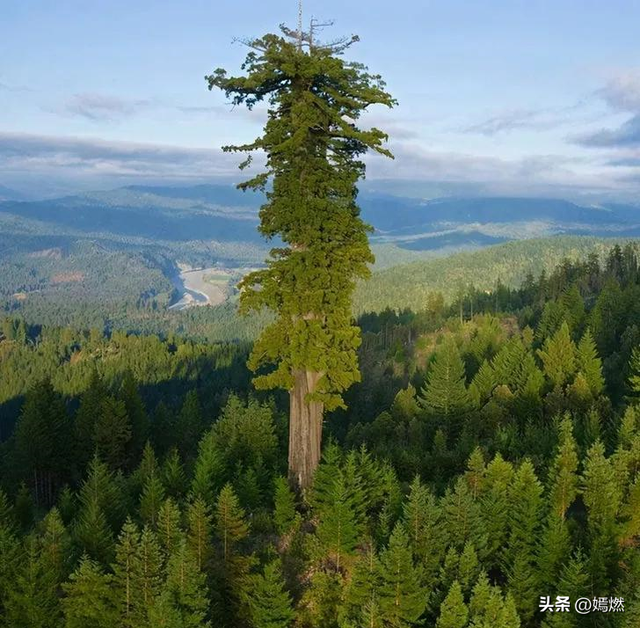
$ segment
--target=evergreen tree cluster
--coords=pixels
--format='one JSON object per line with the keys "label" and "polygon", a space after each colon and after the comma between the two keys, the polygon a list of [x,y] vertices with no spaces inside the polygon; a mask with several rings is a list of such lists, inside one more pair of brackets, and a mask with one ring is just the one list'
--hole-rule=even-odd
{"label": "evergreen tree cluster", "polygon": [[[33,328],[8,320],[0,344],[0,370],[19,357],[24,370],[2,384],[25,392],[16,425],[1,447],[0,510],[0,625],[37,627],[352,628],[427,626],[437,628],[524,628],[583,627],[586,620],[573,613],[540,613],[539,596],[625,597],[625,613],[590,615],[588,626],[634,628],[640,615],[640,352],[633,303],[623,311],[607,293],[633,294],[638,285],[606,268],[589,277],[579,274],[532,305],[495,311],[495,296],[461,320],[455,308],[428,322],[410,313],[388,316],[398,334],[391,342],[382,329],[367,332],[362,349],[363,380],[348,401],[352,408],[328,416],[328,440],[311,489],[300,496],[286,482],[286,428],[280,403],[246,394],[248,379],[230,377],[240,348],[202,346],[182,341]],[[155,397],[144,390],[167,377],[193,383],[179,388],[161,387]],[[215,404],[206,397],[205,368],[211,383],[220,378]]]}

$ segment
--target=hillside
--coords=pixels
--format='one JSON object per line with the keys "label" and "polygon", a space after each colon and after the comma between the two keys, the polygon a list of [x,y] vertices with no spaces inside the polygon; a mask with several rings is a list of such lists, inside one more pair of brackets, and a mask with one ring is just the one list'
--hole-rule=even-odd
{"label": "hillside", "polygon": [[[248,347],[141,336],[25,326],[21,319],[0,319],[0,609],[11,626],[34,625],[23,620],[46,608],[49,626],[148,626],[165,624],[166,617],[188,617],[170,625],[202,628],[338,626],[315,618],[339,614],[361,627],[371,589],[387,604],[387,617],[394,618],[394,596],[412,600],[415,623],[385,621],[374,626],[547,627],[538,605],[541,593],[576,582],[588,601],[614,592],[628,612],[614,615],[625,622],[593,625],[634,628],[640,610],[637,513],[640,416],[634,401],[640,393],[639,276],[637,258],[631,248],[610,253],[602,265],[571,265],[508,295],[502,311],[481,309],[463,323],[445,314],[409,319],[379,333],[368,333],[361,351],[362,381],[349,390],[346,409],[326,414],[326,447],[309,496],[296,496],[287,485],[286,399],[253,392],[245,364]],[[257,605],[305,622],[244,623],[244,616]],[[132,598],[142,622],[130,623],[124,611]],[[444,623],[455,604],[465,623]]]}
{"label": "hillside", "polygon": [[[241,192],[230,185],[203,185],[186,187],[134,186],[49,200],[0,202],[0,308],[6,312],[18,312],[31,322],[126,329],[159,333],[175,331],[214,339],[234,328],[244,338],[249,334],[235,318],[232,304],[217,312],[167,312],[185,294],[176,279],[180,267],[217,268],[229,280],[220,290],[233,300],[235,280],[249,269],[262,264],[272,243],[265,242],[257,231],[261,194]],[[565,257],[585,256],[594,246],[602,248],[594,236],[630,237],[638,233],[640,221],[637,208],[631,206],[585,207],[562,200],[513,198],[445,198],[424,200],[364,191],[359,199],[365,220],[375,227],[370,239],[376,259],[373,279],[357,290],[356,312],[375,311],[389,307],[421,308],[428,293],[439,290],[448,298],[463,284],[473,283],[482,290],[493,287],[498,279],[509,285],[522,279],[527,272],[539,273]],[[571,234],[592,234],[583,240],[548,235]],[[232,316],[223,333],[218,323]]]}
{"label": "hillside", "polygon": [[370,311],[379,311],[385,308],[397,309],[410,308],[417,312],[425,307],[428,295],[433,292],[441,292],[446,300],[450,300],[461,289],[471,284],[480,290],[492,290],[498,282],[512,287],[520,284],[529,272],[537,277],[542,271],[548,272],[565,259],[582,260],[594,252],[600,258],[613,244],[612,240],[587,237],[555,237],[511,242],[473,252],[462,252],[443,258],[417,261],[392,267],[376,273],[366,282],[359,285],[355,297],[355,311],[359,313]]}
{"label": "hillside", "polygon": [[[29,202],[15,200],[0,202],[0,217],[5,235],[25,233],[40,237],[56,234],[77,238],[100,237],[132,246],[136,244],[206,242],[263,244],[256,229],[262,196],[257,193],[244,193],[229,185],[200,185],[189,187],[164,187],[134,186],[55,199]],[[374,227],[372,241],[378,243],[393,242],[405,249],[434,251],[442,249],[480,247],[509,240],[561,234],[630,237],[640,234],[640,210],[638,206],[614,204],[583,206],[560,199],[492,197],[444,198],[425,200],[364,191],[359,198],[363,219]]]}

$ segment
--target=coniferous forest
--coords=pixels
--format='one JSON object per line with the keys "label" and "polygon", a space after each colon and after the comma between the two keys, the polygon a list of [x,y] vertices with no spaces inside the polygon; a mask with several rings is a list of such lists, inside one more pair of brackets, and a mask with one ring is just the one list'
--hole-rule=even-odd
{"label": "coniferous forest", "polygon": [[[355,626],[637,626],[640,616],[639,502],[640,498],[640,273],[636,249],[613,247],[605,262],[568,263],[515,289],[482,295],[470,313],[469,303],[362,317],[360,357],[364,380],[347,393],[347,408],[327,415],[324,453],[310,490],[300,498],[286,481],[287,423],[283,398],[250,391],[245,348],[237,345],[207,346],[179,340],[27,327],[19,320],[5,319],[1,344],[3,417],[18,404],[16,425],[3,424],[0,512],[0,616],[5,626],[136,626],[350,627]],[[625,612],[543,615],[538,598],[560,593],[574,597],[624,597]]]}
{"label": "coniferous forest", "polygon": [[[263,134],[252,143],[223,148],[234,153],[264,153],[264,168],[238,187],[264,195],[258,232],[274,244],[265,265],[251,271],[237,286],[239,313],[253,317],[256,329],[234,342],[207,342],[207,314],[192,318],[198,334],[147,335],[139,328],[55,326],[13,313],[0,319],[0,628],[639,628],[640,618],[640,247],[632,240],[565,260],[549,270],[537,259],[520,285],[513,287],[477,268],[463,255],[463,269],[477,280],[457,284],[443,271],[441,292],[408,285],[404,298],[414,309],[389,307],[389,286],[403,267],[393,268],[358,302],[369,305],[353,316],[356,288],[365,292],[374,257],[357,201],[367,151],[392,159],[385,131],[358,126],[369,107],[398,105],[380,76],[345,58],[357,36],[322,44],[313,19],[309,31],[288,29],[244,42],[250,49],[238,77],[216,68],[205,80],[237,106],[269,105]],[[152,275],[159,282],[142,305],[152,313],[165,302],[167,284],[139,258],[141,287]],[[141,307],[129,302],[118,321]],[[234,311],[234,301],[209,319]]]}

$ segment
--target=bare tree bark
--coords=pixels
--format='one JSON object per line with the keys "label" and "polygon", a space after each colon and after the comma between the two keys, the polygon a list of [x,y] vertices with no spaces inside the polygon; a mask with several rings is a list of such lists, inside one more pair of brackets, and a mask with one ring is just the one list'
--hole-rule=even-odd
{"label": "bare tree bark", "polygon": [[314,473],[320,461],[321,451],[323,413],[323,403],[314,401],[307,401],[307,395],[314,392],[321,377],[321,373],[301,369],[293,372],[294,380],[294,385],[290,392],[289,452],[289,479],[294,486],[304,492],[311,486]]}

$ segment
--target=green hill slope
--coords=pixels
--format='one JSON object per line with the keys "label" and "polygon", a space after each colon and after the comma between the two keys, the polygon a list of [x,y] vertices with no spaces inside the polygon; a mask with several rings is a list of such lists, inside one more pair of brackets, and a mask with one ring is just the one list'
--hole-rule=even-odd
{"label": "green hill slope", "polygon": [[528,273],[536,275],[554,268],[566,257],[573,260],[586,258],[590,253],[602,254],[614,244],[614,240],[575,236],[577,237],[556,237],[509,242],[477,251],[458,253],[447,257],[428,260],[422,260],[396,266],[374,273],[370,280],[359,285],[355,297],[354,307],[356,314],[368,311],[379,311],[388,307],[394,309],[410,308],[414,310],[424,309],[428,294],[437,291],[442,293],[446,299],[453,297],[460,287],[472,284],[480,290],[491,290],[499,281],[508,286],[520,285]]}

